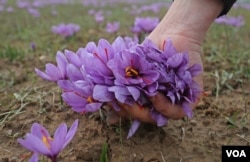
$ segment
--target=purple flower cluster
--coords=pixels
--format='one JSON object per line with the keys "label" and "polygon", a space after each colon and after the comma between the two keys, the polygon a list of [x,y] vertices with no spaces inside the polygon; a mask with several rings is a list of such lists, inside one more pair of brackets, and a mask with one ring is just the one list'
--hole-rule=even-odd
{"label": "purple flower cluster", "polygon": [[79,25],[70,23],[68,24],[61,23],[61,24],[56,25],[51,27],[51,31],[56,34],[60,35],[64,37],[68,37],[72,36],[77,32],[80,30],[80,26]]}
{"label": "purple flower cluster", "polygon": [[[98,44],[91,42],[87,44],[85,48],[80,48],[75,53],[66,49],[64,53],[58,52],[56,57],[57,65],[50,64],[46,64],[46,68],[45,72],[35,69],[36,73],[43,78],[47,80],[57,82],[58,86],[63,89],[62,97],[65,102],[72,107],[74,111],[82,113],[99,111],[103,104],[108,102],[112,103],[115,110],[119,112],[120,108],[116,105],[116,101],[130,105],[137,104],[144,107],[145,101],[145,97],[147,103],[147,97],[154,96],[159,90],[168,97],[173,104],[178,104],[182,106],[188,116],[192,117],[192,112],[189,104],[195,102],[200,93],[200,89],[198,85],[192,78],[201,72],[201,66],[196,64],[188,67],[188,53],[178,53],[173,46],[169,39],[164,44],[164,50],[160,50],[149,40],[145,40],[143,44],[139,44],[131,38],[123,38],[119,37],[111,44],[103,39],[99,40]],[[167,119],[163,115],[156,111],[154,107],[151,105],[149,106],[152,118],[156,121],[158,126],[163,126],[167,124]],[[131,137],[139,126],[139,121],[135,120],[130,129],[128,137]]]}
{"label": "purple flower cluster", "polygon": [[178,104],[182,106],[187,116],[191,118],[192,116],[192,110],[189,103],[194,103],[197,99],[200,93],[201,93],[201,89],[197,83],[192,79],[201,73],[202,69],[201,65],[195,64],[189,67],[189,62],[188,53],[186,52],[183,53],[177,52],[172,43],[171,40],[166,40],[163,45],[163,50],[159,50],[150,40],[145,40],[143,44],[140,48],[146,54],[150,61],[155,63],[157,67],[157,71],[161,74],[158,80],[158,86],[157,91],[161,91],[167,97],[168,97],[173,104]]}

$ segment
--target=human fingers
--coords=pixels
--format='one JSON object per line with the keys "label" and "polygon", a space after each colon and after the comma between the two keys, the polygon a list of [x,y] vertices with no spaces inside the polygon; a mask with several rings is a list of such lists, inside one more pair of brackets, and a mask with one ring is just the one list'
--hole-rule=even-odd
{"label": "human fingers", "polygon": [[121,109],[125,110],[127,115],[129,115],[126,117],[129,117],[133,119],[136,119],[142,122],[150,123],[154,123],[154,124],[156,123],[152,118],[150,114],[150,109],[146,107],[142,107],[142,106],[136,103],[132,105],[130,105],[118,102],[118,104],[121,108]]}
{"label": "human fingers", "polygon": [[[127,110],[125,110],[121,108],[120,109],[119,111],[115,110],[114,108],[114,103],[108,102],[110,103],[106,103],[106,104],[108,107],[106,121],[109,124],[114,125],[120,122],[120,120],[127,119],[128,119],[128,115],[129,116],[126,111]],[[115,104],[118,105],[116,102]]]}
{"label": "human fingers", "polygon": [[165,116],[170,119],[176,119],[174,120],[180,119],[184,117],[185,117],[185,113],[183,109],[180,105],[172,104],[162,93],[158,92],[155,96],[151,97],[150,98],[151,101],[154,106],[154,107],[157,111]]}

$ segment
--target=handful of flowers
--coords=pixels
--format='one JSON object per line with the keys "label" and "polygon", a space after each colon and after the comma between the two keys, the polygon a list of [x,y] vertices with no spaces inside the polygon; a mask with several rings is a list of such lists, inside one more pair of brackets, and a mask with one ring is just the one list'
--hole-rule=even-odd
{"label": "handful of flowers", "polygon": [[[84,48],[80,48],[75,52],[65,50],[64,53],[58,51],[56,57],[57,65],[51,64],[46,64],[46,68],[45,72],[35,69],[36,73],[44,79],[51,81],[56,82],[63,91],[62,96],[63,100],[75,111],[81,113],[96,112],[107,102],[112,103],[113,107],[116,111],[120,111],[117,101],[130,105],[137,104],[143,106],[145,103],[145,96],[149,97],[154,95],[159,91],[163,93],[174,104],[178,104],[182,106],[188,117],[192,117],[192,110],[189,105],[197,100],[198,96],[201,92],[199,85],[192,78],[201,72],[201,66],[197,64],[188,67],[188,54],[177,52],[170,40],[166,40],[163,45],[163,50],[159,50],[151,41],[146,39],[142,44],[138,44],[138,42],[134,41],[130,38],[124,38],[118,37],[111,45],[106,39],[100,39],[98,43],[90,42]],[[167,118],[155,110],[154,105],[149,105],[152,118],[156,121],[159,127],[167,124]],[[132,136],[139,127],[140,122],[136,120],[132,123],[128,136],[128,138]]]}

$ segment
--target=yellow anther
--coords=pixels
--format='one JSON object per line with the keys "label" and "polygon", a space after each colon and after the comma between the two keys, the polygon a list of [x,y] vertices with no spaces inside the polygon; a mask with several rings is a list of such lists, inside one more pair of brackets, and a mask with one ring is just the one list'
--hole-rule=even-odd
{"label": "yellow anther", "polygon": [[42,139],[43,142],[46,146],[47,147],[50,149],[50,141],[54,140],[50,137],[43,136]]}
{"label": "yellow anther", "polygon": [[94,102],[94,98],[93,100],[92,96],[89,96],[87,99],[88,104],[89,103],[93,103]]}
{"label": "yellow anther", "polygon": [[127,77],[129,77],[136,78],[139,74],[139,72],[130,66],[128,66],[127,68],[126,66],[125,73]]}

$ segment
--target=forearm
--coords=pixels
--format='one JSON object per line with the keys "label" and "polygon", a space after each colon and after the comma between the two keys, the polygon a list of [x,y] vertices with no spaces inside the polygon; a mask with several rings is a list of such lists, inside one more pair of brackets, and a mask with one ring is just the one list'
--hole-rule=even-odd
{"label": "forearm", "polygon": [[[190,39],[196,43],[200,45],[204,37],[207,30],[214,20],[221,12],[223,8],[223,3],[219,0],[175,0],[167,13],[159,24],[153,32],[148,37],[153,40],[156,44],[160,45],[167,37],[171,37],[177,35],[182,35]],[[161,38],[155,38],[155,35],[161,36]],[[188,50],[184,48],[178,50]]]}

